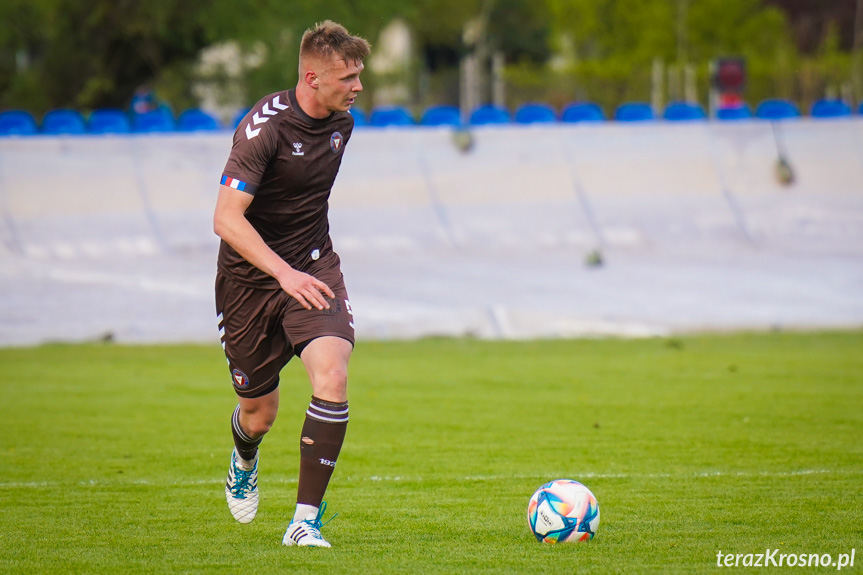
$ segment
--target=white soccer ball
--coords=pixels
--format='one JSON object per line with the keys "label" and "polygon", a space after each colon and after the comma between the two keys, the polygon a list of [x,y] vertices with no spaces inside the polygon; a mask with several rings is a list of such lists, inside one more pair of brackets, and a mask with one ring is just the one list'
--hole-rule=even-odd
{"label": "white soccer ball", "polygon": [[542,485],[530,498],[527,515],[530,529],[538,541],[548,543],[587,541],[594,537],[598,527],[600,516],[598,503],[592,492],[585,486],[579,482],[567,479],[558,479]]}

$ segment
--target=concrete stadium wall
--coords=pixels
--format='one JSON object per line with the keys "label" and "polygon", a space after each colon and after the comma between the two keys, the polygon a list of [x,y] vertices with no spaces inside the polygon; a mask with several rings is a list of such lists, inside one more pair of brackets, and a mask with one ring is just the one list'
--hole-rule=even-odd
{"label": "concrete stadium wall", "polygon": [[[449,128],[357,129],[350,143],[331,200],[331,234],[342,258],[360,337],[412,337],[443,334],[488,337],[548,337],[582,335],[651,335],[693,330],[844,327],[863,326],[863,120],[832,121],[614,124],[486,127],[472,131],[473,149],[459,152]],[[210,226],[219,177],[230,147],[230,133],[125,136],[2,138],[0,149],[0,345],[109,337],[125,341],[216,341],[211,294],[217,242]],[[786,187],[775,177],[778,150],[783,150],[796,178]],[[602,255],[603,266],[584,265],[594,251]]]}

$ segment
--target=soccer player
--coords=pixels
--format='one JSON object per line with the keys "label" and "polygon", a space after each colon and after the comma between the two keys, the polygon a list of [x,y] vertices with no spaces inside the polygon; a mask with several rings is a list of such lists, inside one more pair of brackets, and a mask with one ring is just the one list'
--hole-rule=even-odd
{"label": "soccer player", "polygon": [[354,342],[353,317],[337,255],[329,238],[328,199],[354,125],[349,111],[362,87],[360,76],[371,47],[365,39],[350,35],[343,26],[327,20],[306,31],[300,45],[298,82],[295,89],[271,94],[258,101],[238,126],[222,177],[214,217],[214,231],[221,239],[215,288],[216,309],[222,343],[238,402],[231,421],[234,444],[225,491],[228,506],[235,520],[245,524],[254,520],[258,505],[257,475],[260,443],[276,419],[279,406],[279,372],[295,355],[300,358],[310,379],[312,394],[301,433],[299,481],[296,510],[283,538],[283,545],[331,547],[320,533],[325,504],[322,500],[341,450],[348,421],[347,369]]}

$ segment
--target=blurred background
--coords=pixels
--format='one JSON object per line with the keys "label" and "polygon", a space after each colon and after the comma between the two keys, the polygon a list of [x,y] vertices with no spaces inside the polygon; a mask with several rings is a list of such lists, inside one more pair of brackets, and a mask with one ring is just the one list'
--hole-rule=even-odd
{"label": "blurred background", "polygon": [[771,97],[791,100],[806,113],[820,99],[841,100],[852,107],[863,99],[861,9],[858,0],[504,0],[386,0],[281,2],[272,0],[89,0],[5,0],[0,7],[0,109],[26,108],[38,119],[55,108],[71,108],[85,113],[100,108],[128,108],[148,96],[171,108],[175,115],[189,108],[204,108],[226,125],[261,96],[295,84],[298,42],[303,31],[315,22],[329,17],[370,40],[375,49],[364,76],[366,93],[357,106],[368,114],[375,106],[404,105],[417,120],[429,105],[462,105],[469,110],[490,102],[514,110],[526,102],[543,102],[559,110],[572,101],[592,101],[609,114],[626,101],[649,101],[660,114],[669,101],[688,101],[709,107],[711,70],[721,58],[741,58],[745,64],[745,99],[753,105]]}
{"label": "blurred background", "polygon": [[324,18],[338,21],[374,46],[362,78],[365,88],[353,111],[356,128],[331,200],[332,235],[343,262],[361,337],[391,338],[448,335],[504,338],[609,335],[644,336],[703,330],[859,328],[863,317],[863,0],[415,0],[312,0],[292,3],[267,0],[3,0],[0,14],[0,345],[54,341],[217,341],[211,292],[218,242],[211,230],[212,209],[234,129],[259,97],[296,85],[298,45],[303,31]]}

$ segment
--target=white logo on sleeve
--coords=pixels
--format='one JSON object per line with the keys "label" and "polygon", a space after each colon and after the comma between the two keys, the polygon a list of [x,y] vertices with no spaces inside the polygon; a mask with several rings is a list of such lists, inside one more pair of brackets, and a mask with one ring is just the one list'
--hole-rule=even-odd
{"label": "white logo on sleeve", "polygon": [[[245,130],[246,135],[249,140],[259,135],[261,128],[252,128],[253,123],[256,126],[266,123],[270,119],[269,117],[279,113],[269,107],[270,102],[265,102],[260,112],[255,112],[250,123],[246,125]],[[281,103],[277,94],[273,99],[272,102],[273,107],[279,110],[287,109],[289,106]]]}

